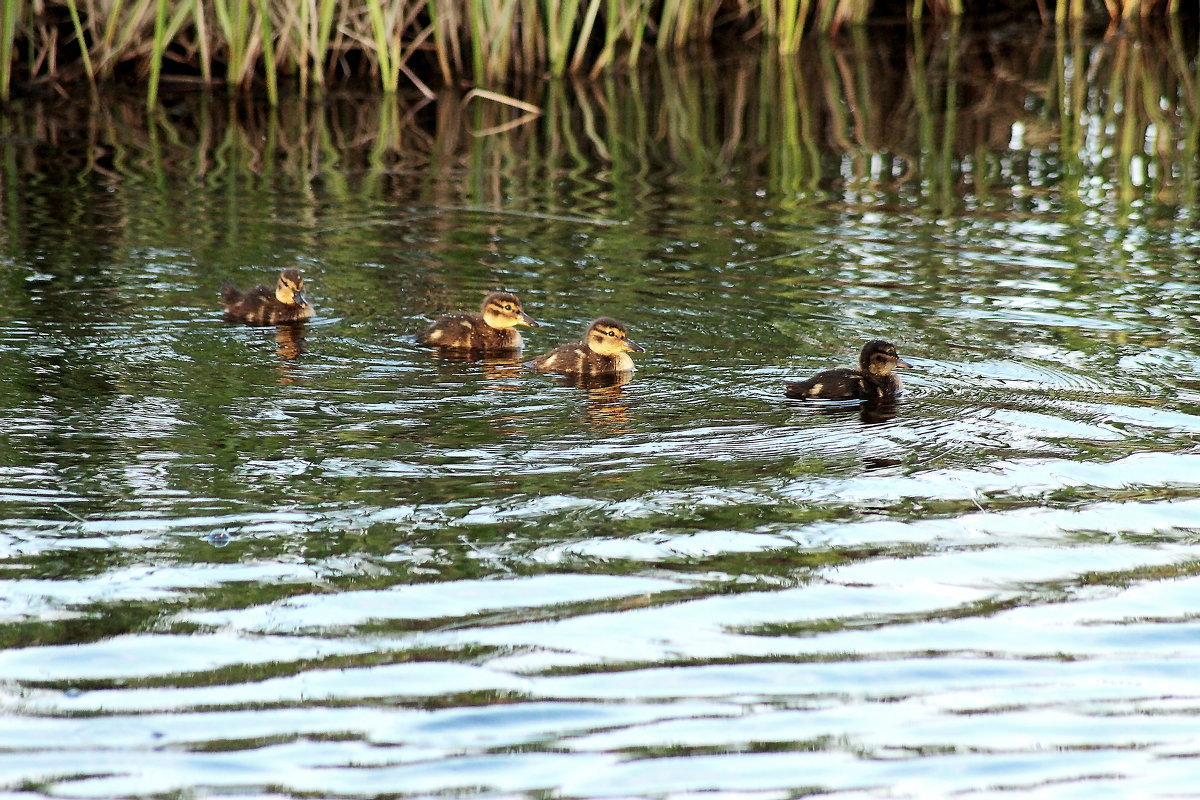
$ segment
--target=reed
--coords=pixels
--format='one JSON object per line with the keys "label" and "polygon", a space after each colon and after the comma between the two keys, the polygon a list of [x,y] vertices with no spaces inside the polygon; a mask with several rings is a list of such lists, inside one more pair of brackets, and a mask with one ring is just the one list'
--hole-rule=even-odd
{"label": "reed", "polygon": [[166,32],[167,24],[167,0],[157,0],[153,44],[153,55],[150,61],[150,74],[147,101],[148,106],[152,107],[157,104],[157,95],[161,74],[162,56],[165,51],[167,40]]}
{"label": "reed", "polygon": [[[479,87],[502,91],[516,74],[595,74],[618,63],[633,64],[649,46],[662,52],[726,37],[761,38],[779,53],[797,53],[812,37],[843,32],[863,24],[873,13],[893,13],[897,6],[877,0],[364,0],[359,4],[341,0],[106,0],[5,0],[0,7],[0,98],[9,98],[15,85],[50,82],[64,89],[82,73],[92,87],[132,68],[147,78],[149,96],[156,97],[161,82],[180,73],[206,83],[223,81],[236,92],[264,85],[271,104],[277,103],[281,78],[289,76],[302,95],[326,89],[330,79],[369,76],[387,93],[413,85],[432,97],[413,58],[444,83],[467,82]],[[1176,16],[1182,4],[1177,0],[1103,0],[1108,16],[1117,21]],[[968,13],[962,0],[902,0],[912,20],[959,18]],[[1080,20],[1087,12],[1086,0],[1059,0],[1053,4],[1053,21]],[[1004,0],[1038,19],[1046,12],[1042,0]]]}
{"label": "reed", "polygon": [[22,0],[7,0],[0,11],[0,100],[9,101],[11,92],[11,77],[16,31],[16,23],[22,12]]}
{"label": "reed", "polygon": [[399,88],[400,66],[400,54],[399,41],[392,38],[391,31],[395,21],[396,6],[391,6],[386,12],[380,0],[367,0],[366,4],[372,33],[375,58],[378,65],[382,87],[386,92],[394,92]]}
{"label": "reed", "polygon": [[66,0],[68,9],[76,39],[80,46],[81,58],[86,75],[93,90],[95,89],[95,75],[89,49],[85,44],[85,39],[76,0]]}

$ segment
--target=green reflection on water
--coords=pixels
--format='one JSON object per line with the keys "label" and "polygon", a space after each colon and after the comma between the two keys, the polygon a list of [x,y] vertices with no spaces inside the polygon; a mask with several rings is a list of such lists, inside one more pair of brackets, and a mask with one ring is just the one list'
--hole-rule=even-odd
{"label": "green reflection on water", "polygon": [[[521,95],[545,113],[513,127],[513,110],[446,90],[433,101],[342,96],[318,106],[287,99],[274,111],[186,93],[147,117],[140,98],[92,108],[28,101],[0,117],[0,438],[7,614],[0,622],[0,645],[106,643],[122,635],[256,636],[287,651],[247,666],[180,657],[180,676],[146,679],[162,687],[225,684],[412,659],[477,664],[530,655],[537,673],[583,675],[655,665],[767,664],[852,657],[802,650],[825,635],[995,617],[1007,637],[1006,611],[1048,612],[1095,585],[1117,591],[1190,579],[1196,567],[1167,549],[1191,541],[1198,403],[1195,256],[1196,65],[1178,33],[1094,42],[1070,30],[999,37],[951,27],[908,37],[862,30],[789,59],[759,54],[671,62],[591,82],[532,82]],[[579,336],[589,319],[611,313],[647,348],[628,384],[583,390],[499,361],[453,361],[415,346],[410,335],[443,310],[473,308],[491,287],[514,289],[544,327],[528,332],[526,358]],[[363,621],[324,601],[350,593],[528,580],[541,576],[670,580],[670,586],[576,597],[529,596],[440,615],[404,608]],[[809,407],[780,398],[783,380],[853,361],[863,338],[890,336],[915,363],[905,399],[887,413]],[[284,266],[304,269],[319,316],[304,328],[250,329],[221,321],[218,286],[268,281]],[[996,561],[996,585],[1024,587],[1019,594],[956,584],[955,558],[1006,550],[1016,540],[1026,550]],[[394,702],[426,707],[500,703],[525,694],[486,687]],[[314,655],[275,611],[319,641],[361,648]],[[779,737],[782,750],[841,747],[831,738]],[[810,608],[803,593],[825,587],[829,608]],[[888,578],[848,577],[884,563]],[[1085,625],[1064,624],[1087,651]],[[673,753],[669,740],[636,752]],[[1075,568],[1086,545],[1096,565]]]}

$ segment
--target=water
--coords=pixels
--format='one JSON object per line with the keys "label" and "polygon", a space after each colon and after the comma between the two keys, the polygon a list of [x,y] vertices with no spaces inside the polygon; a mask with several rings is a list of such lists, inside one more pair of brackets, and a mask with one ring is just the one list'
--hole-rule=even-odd
{"label": "water", "polygon": [[[87,107],[28,100],[5,120],[0,281],[0,638],[0,784],[16,796],[341,796],[784,797],[833,791],[849,797],[1181,796],[1196,775],[1200,493],[1200,375],[1194,187],[1195,55],[1172,40],[1094,42],[1010,31],[1003,48],[984,35],[949,31],[915,43],[863,36],[785,64],[754,56],[662,65],[595,83],[530,87],[546,115],[497,136],[468,135],[507,120],[505,109],[356,98],[232,117],[223,103],[183,94],[166,117],[148,121],[136,102]],[[614,315],[647,350],[625,385],[585,389],[523,371],[514,360],[454,361],[416,346],[411,336],[440,311],[473,307],[494,287],[513,289],[543,326],[526,334],[528,357],[575,338],[595,315]],[[913,365],[894,409],[815,406],[782,398],[783,382],[853,361],[863,339],[887,336]],[[302,329],[230,326],[219,315],[218,286],[270,280],[285,265],[304,269],[319,316]],[[1160,96],[1134,105],[1117,76],[1129,73]]]}

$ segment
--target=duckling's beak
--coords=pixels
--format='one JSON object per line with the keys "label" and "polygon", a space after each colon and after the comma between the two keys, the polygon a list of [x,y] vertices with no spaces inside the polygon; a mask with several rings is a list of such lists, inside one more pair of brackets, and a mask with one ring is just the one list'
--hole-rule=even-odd
{"label": "duckling's beak", "polygon": [[896,366],[906,368],[912,368],[912,365],[903,359],[897,356],[897,362]]}
{"label": "duckling's beak", "polygon": [[635,352],[645,352],[645,348],[639,345],[627,337],[623,337],[621,342],[624,346],[624,350]]}
{"label": "duckling's beak", "polygon": [[294,300],[297,306],[304,307],[308,305],[305,297],[302,291],[296,291],[293,295]]}
{"label": "duckling's beak", "polygon": [[517,324],[524,325],[531,327],[540,327],[540,324],[537,322],[525,312],[521,312]]}

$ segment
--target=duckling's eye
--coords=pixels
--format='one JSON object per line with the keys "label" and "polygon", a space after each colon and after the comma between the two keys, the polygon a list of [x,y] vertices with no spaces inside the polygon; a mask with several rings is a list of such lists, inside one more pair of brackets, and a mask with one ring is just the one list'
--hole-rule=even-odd
{"label": "duckling's eye", "polygon": [[508,311],[512,311],[513,307],[511,305],[507,304],[503,306],[503,310]]}
{"label": "duckling's eye", "polygon": [[612,330],[608,330],[606,334],[610,337],[614,337],[616,336],[616,332]]}

